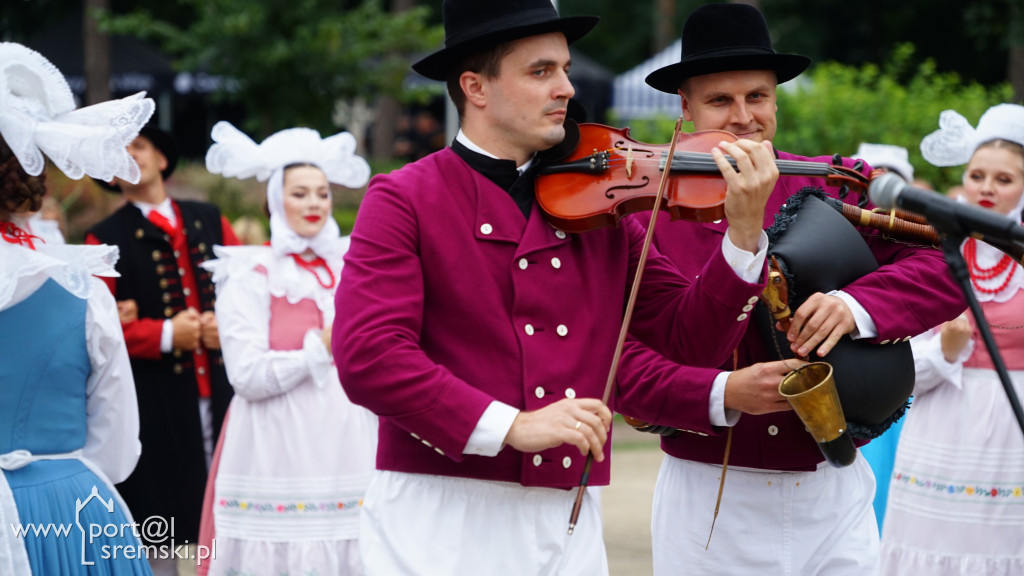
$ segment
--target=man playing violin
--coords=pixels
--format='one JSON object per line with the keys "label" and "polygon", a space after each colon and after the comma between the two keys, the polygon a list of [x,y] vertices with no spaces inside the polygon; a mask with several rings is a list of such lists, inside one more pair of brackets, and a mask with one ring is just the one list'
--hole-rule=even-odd
{"label": "man playing violin", "polygon": [[[797,360],[779,361],[751,322],[733,357],[718,370],[670,363],[642,344],[630,343],[623,355],[618,409],[639,419],[682,430],[661,440],[665,457],[655,492],[652,527],[655,574],[872,574],[878,571],[878,532],[872,508],[876,480],[861,456],[848,468],[831,467],[777,388],[785,375],[800,364]],[[683,115],[698,131],[715,129],[731,132],[743,141],[769,144],[776,134],[776,86],[799,75],[811,62],[804,56],[775,53],[763,15],[749,4],[708,4],[692,12],[683,28],[681,61],[651,73],[646,80],[655,89],[680,95]],[[793,354],[821,358],[847,336],[883,345],[904,340],[957,315],[965,307],[938,251],[893,243],[870,235],[868,244],[880,268],[834,293],[814,293],[795,311],[787,336]],[[660,220],[656,228],[656,245],[689,278],[698,276],[731,220],[723,222],[703,224]],[[804,186],[820,186],[832,197],[838,193],[820,178],[782,175],[767,201],[763,224],[766,228],[789,198]],[[680,402],[680,396],[689,399],[689,411],[665,411],[660,402]],[[829,157],[807,158],[775,150],[777,159],[829,162]],[[676,383],[670,395],[661,397],[650,391],[663,382]],[[726,474],[719,510],[715,503],[722,475]],[[750,305],[741,316],[754,315]],[[843,158],[844,167],[855,162]]]}
{"label": "man playing violin", "polygon": [[[337,294],[332,346],[341,381],[350,399],[380,415],[377,467],[363,503],[360,546],[366,574],[608,574],[599,505],[587,492],[574,533],[567,535],[567,523],[588,454],[595,458],[588,484],[599,486],[609,482],[608,434],[612,415],[601,399],[622,320],[623,306],[643,249],[644,229],[633,222],[574,235],[552,228],[534,200],[535,154],[562,142],[571,87],[569,45],[597,24],[593,17],[560,18],[549,0],[444,0],[445,48],[414,64],[413,69],[431,79],[444,80],[461,118],[461,129],[451,146],[371,181],[356,222]],[[663,255],[651,250],[631,324],[637,337],[680,363],[723,362],[747,328],[741,309],[762,291],[764,283],[763,205],[778,176],[769,144],[743,140],[713,152],[719,166],[729,166],[722,152],[737,159],[741,172],[730,168],[725,209],[732,224],[696,280],[682,275]]]}

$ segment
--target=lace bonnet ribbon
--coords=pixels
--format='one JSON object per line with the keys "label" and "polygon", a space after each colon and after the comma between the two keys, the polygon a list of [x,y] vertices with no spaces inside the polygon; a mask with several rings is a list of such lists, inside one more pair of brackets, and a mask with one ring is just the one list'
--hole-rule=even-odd
{"label": "lace bonnet ribbon", "polygon": [[0,44],[0,133],[28,175],[37,176],[43,171],[46,156],[71,179],[79,179],[86,175],[108,182],[116,177],[134,183],[138,182],[140,173],[137,165],[128,153],[126,147],[152,115],[156,105],[142,92],[122,99],[109,101],[77,109],[71,89],[60,71],[42,55],[20,44],[6,42]]}
{"label": "lace bonnet ribbon", "polygon": [[940,128],[923,139],[920,147],[924,159],[933,165],[943,167],[964,165],[968,162],[979,145],[992,140],[999,139],[1010,141],[1024,146],[1024,107],[1014,104],[999,104],[988,109],[980,118],[977,129],[973,128],[962,115],[953,110],[945,110],[940,114],[939,123]]}
{"label": "lace bonnet ribbon", "polygon": [[310,248],[323,258],[334,257],[340,230],[332,216],[320,232],[315,238],[302,238],[287,225],[283,205],[283,173],[285,167],[294,164],[311,164],[319,168],[330,183],[350,188],[360,188],[369,180],[370,167],[364,159],[355,154],[356,142],[352,134],[345,131],[323,139],[316,130],[305,128],[289,128],[273,134],[258,144],[227,121],[220,121],[214,125],[211,134],[214,143],[207,152],[206,163],[208,171],[228,177],[243,179],[255,177],[260,181],[268,181],[267,198],[270,213],[271,245],[277,254],[301,253]]}

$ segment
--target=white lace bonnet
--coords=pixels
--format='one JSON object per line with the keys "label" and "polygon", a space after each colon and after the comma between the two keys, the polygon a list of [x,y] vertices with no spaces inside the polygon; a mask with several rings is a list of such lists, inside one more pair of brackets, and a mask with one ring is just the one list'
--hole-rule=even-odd
{"label": "white lace bonnet", "polygon": [[317,131],[309,128],[289,128],[273,134],[258,144],[227,121],[220,121],[214,125],[211,134],[214,143],[206,154],[206,167],[211,173],[242,179],[255,177],[260,181],[268,181],[267,193],[271,230],[271,245],[278,254],[300,253],[309,248],[326,258],[340,233],[336,222],[331,217],[316,238],[309,239],[300,237],[288,227],[283,215],[283,173],[286,166],[298,163],[315,165],[323,172],[328,182],[350,188],[359,188],[369,180],[370,168],[366,161],[355,154],[356,142],[352,134],[344,132],[322,139]]}
{"label": "white lace bonnet", "polygon": [[79,179],[86,175],[106,182],[117,178],[135,183],[141,178],[138,167],[125,148],[138,134],[140,129],[152,115],[156,105],[142,92],[122,99],[109,101],[77,109],[71,89],[60,71],[42,55],[20,44],[5,42],[0,44],[0,132],[27,174],[37,177],[45,166],[44,153],[68,178]]}
{"label": "white lace bonnet", "polygon": [[939,123],[940,128],[923,139],[921,143],[921,151],[925,160],[936,166],[958,166],[968,162],[979,145],[992,140],[1000,139],[1024,145],[1024,107],[1014,104],[998,104],[988,109],[980,118],[977,129],[973,128],[965,118],[954,110],[945,110],[940,114]]}
{"label": "white lace bonnet", "polygon": [[861,143],[854,157],[862,159],[868,163],[872,168],[887,168],[898,174],[908,183],[913,180],[914,170],[909,161],[908,149],[898,146],[885,144]]}

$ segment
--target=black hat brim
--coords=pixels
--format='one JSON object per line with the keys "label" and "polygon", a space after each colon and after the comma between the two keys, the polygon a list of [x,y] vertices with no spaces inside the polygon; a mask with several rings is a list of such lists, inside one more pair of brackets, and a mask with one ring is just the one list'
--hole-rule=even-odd
{"label": "black hat brim", "polygon": [[585,35],[598,23],[599,18],[592,16],[577,16],[563,18],[517,27],[508,28],[477,36],[431,54],[412,65],[413,70],[425,77],[434,80],[445,81],[450,70],[462,60],[492,46],[533,36],[557,32],[563,32],[569,45]]}
{"label": "black hat brim", "polygon": [[[167,180],[174,171],[179,159],[179,152],[176,144],[170,134],[161,129],[151,125],[147,125],[140,130],[139,136],[144,137],[152,143],[161,153],[165,157],[167,164],[166,168],[160,172],[163,180]],[[119,193],[120,189],[118,185],[110,182],[106,182],[93,178],[94,181],[102,188],[107,191],[115,193]]]}
{"label": "black hat brim", "polygon": [[792,54],[735,54],[726,56],[720,55],[710,57],[690,59],[661,68],[649,74],[645,80],[648,85],[660,91],[672,94],[676,94],[683,81],[690,77],[721,72],[744,70],[773,70],[776,74],[778,85],[788,81],[805,71],[812,61],[806,56]]}

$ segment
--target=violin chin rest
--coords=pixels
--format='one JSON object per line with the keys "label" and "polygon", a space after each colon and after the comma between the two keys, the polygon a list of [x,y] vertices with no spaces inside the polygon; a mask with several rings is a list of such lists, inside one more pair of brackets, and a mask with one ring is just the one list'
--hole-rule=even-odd
{"label": "violin chin rest", "polygon": [[576,149],[580,141],[580,131],[579,126],[575,120],[571,118],[566,118],[563,125],[565,132],[565,137],[562,142],[548,149],[538,153],[538,159],[544,163],[552,163],[559,162],[570,156]]}

